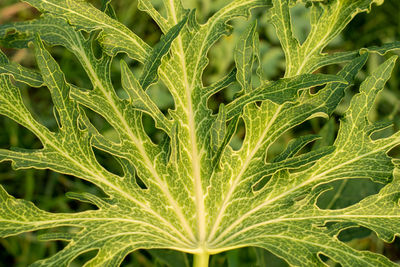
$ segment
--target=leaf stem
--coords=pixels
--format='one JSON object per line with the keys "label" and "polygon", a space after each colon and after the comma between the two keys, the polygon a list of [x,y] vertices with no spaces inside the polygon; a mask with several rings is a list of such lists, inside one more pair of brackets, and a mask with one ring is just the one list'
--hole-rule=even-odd
{"label": "leaf stem", "polygon": [[194,254],[193,267],[208,267],[209,265],[209,254],[205,252],[205,253],[198,254]]}

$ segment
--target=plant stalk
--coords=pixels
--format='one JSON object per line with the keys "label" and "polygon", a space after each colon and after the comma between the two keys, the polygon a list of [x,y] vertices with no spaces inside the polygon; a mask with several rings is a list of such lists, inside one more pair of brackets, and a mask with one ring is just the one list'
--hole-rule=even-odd
{"label": "plant stalk", "polygon": [[203,253],[201,254],[194,254],[193,267],[208,267],[209,265],[209,254],[207,253]]}

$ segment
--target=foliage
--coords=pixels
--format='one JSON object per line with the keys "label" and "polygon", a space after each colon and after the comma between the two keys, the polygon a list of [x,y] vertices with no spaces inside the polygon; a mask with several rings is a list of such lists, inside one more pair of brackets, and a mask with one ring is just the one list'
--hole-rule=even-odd
{"label": "foliage", "polygon": [[[118,266],[130,252],[140,249],[171,249],[196,255],[192,263],[197,266],[207,266],[209,255],[249,246],[266,249],[294,266],[323,266],[325,257],[344,266],[395,266],[393,262],[381,255],[352,248],[337,237],[345,230],[360,226],[372,230],[382,241],[391,242],[400,232],[399,182],[398,161],[386,153],[400,143],[400,131],[377,139],[372,136],[390,126],[390,122],[372,121],[367,118],[377,96],[391,76],[397,56],[392,56],[377,67],[363,82],[342,118],[337,136],[331,137],[333,131],[328,122],[320,135],[303,135],[292,139],[281,153],[272,159],[268,157],[269,150],[288,130],[314,118],[331,116],[371,53],[383,55],[400,47],[398,42],[346,52],[323,53],[324,49],[344,28],[357,13],[368,11],[376,0],[341,1],[235,0],[222,7],[203,24],[197,22],[195,10],[185,9],[180,1],[163,1],[163,7],[157,9],[147,0],[139,0],[139,8],[149,14],[165,35],[152,48],[137,35],[117,20],[109,1],[103,1],[102,11],[81,0],[27,0],[44,14],[38,19],[0,26],[1,44],[7,47],[24,48],[33,42],[37,71],[9,61],[4,54],[0,54],[0,113],[26,128],[39,139],[42,147],[34,149],[0,149],[0,161],[11,161],[15,169],[48,169],[85,180],[97,186],[103,193],[67,192],[69,198],[93,204],[97,209],[68,213],[53,213],[38,208],[32,202],[12,197],[0,186],[0,236],[4,237],[45,229],[60,229],[40,236],[41,240],[63,240],[69,242],[65,248],[48,258],[36,262],[34,266],[66,266],[80,254],[96,250],[95,256],[87,262],[87,266]],[[203,85],[203,75],[208,62],[207,53],[221,37],[230,33],[229,20],[240,17],[249,17],[253,9],[260,9],[275,27],[286,59],[285,76],[276,80],[267,79],[263,72],[256,21],[249,24],[239,36],[233,55],[236,65],[228,74],[210,85]],[[345,208],[338,209],[316,204],[329,188],[328,182],[368,179],[383,185],[379,193],[367,197]],[[15,82],[38,88],[46,86],[51,94],[57,126],[51,129],[39,121],[26,104]],[[64,47],[74,54],[90,80],[91,86],[71,84],[44,44]],[[292,28],[290,9],[302,1],[310,10],[310,32],[302,43],[297,39]],[[172,96],[175,107],[163,113],[147,92],[155,83],[163,84]],[[133,73],[126,60],[121,60],[121,89],[111,78],[111,66],[121,53],[142,64],[141,73]],[[221,104],[215,115],[207,104],[211,97],[231,86],[240,87],[234,99],[225,105]],[[112,137],[104,134],[91,122],[88,110],[97,113],[109,123],[118,136]],[[122,169],[120,173],[105,168],[96,157],[94,149],[100,150],[117,160]],[[161,140],[151,140],[143,125],[144,116],[150,116],[161,133]],[[239,149],[233,149],[230,144],[242,119],[245,127],[245,137]],[[325,66],[347,62],[336,75],[317,73]],[[168,256],[156,250],[155,255],[168,260]],[[315,140],[315,145],[309,150],[303,149]]]}

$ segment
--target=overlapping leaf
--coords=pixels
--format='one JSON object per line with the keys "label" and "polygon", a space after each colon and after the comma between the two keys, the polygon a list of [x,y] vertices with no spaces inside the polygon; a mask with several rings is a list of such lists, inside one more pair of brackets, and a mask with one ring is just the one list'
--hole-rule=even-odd
{"label": "overlapping leaf", "polygon": [[[5,237],[29,231],[65,226],[79,229],[41,236],[42,240],[67,240],[69,245],[53,256],[38,262],[36,266],[66,266],[79,255],[90,250],[98,250],[96,255],[86,266],[118,266],[129,252],[143,248],[168,248],[195,254],[207,255],[245,246],[256,246],[267,249],[295,266],[322,266],[321,253],[344,266],[391,266],[395,264],[383,256],[353,249],[335,237],[347,227],[362,226],[372,230],[382,239],[389,242],[400,233],[399,178],[392,160],[386,153],[400,142],[400,133],[382,139],[372,140],[370,135],[381,127],[369,121],[368,114],[377,95],[390,77],[396,57],[386,60],[362,84],[341,122],[339,133],[333,145],[317,146],[308,153],[299,153],[303,147],[319,137],[313,135],[300,137],[290,142],[285,150],[272,161],[266,162],[267,151],[286,131],[314,117],[329,117],[366,61],[370,52],[383,54],[399,47],[398,43],[351,52],[331,55],[321,54],[322,49],[336,36],[356,13],[369,9],[373,1],[311,1],[312,29],[306,41],[301,45],[292,37],[289,8],[295,1],[279,0],[233,1],[215,14],[204,24],[197,23],[194,11],[185,10],[180,0],[163,1],[166,15],[162,16],[149,1],[140,0],[140,8],[149,13],[165,34],[153,49],[126,27],[84,1],[52,0],[41,1],[27,0],[45,14],[37,20],[0,26],[1,44],[22,48],[33,42],[39,72],[9,62],[4,55],[0,54],[0,114],[9,117],[35,134],[44,148],[32,150],[0,150],[0,161],[11,161],[15,168],[45,168],[85,179],[101,189],[108,196],[104,198],[86,193],[69,193],[68,197],[94,204],[99,209],[69,214],[54,214],[39,209],[29,202],[13,198],[0,186],[0,236]],[[258,70],[261,86],[253,86],[252,77],[259,61],[255,22],[247,28],[235,50],[235,69],[219,81],[207,87],[202,84],[203,71],[208,61],[206,56],[209,49],[222,35],[229,33],[228,20],[247,15],[255,7],[271,8],[268,14],[277,28],[287,60],[286,77],[275,81],[265,81]],[[385,185],[379,193],[341,210],[321,209],[315,204],[319,196],[327,189],[324,185],[332,181],[356,178],[372,179]],[[38,122],[25,105],[18,88],[14,85],[11,78],[34,87],[46,86],[51,94],[59,127],[54,133]],[[68,83],[57,63],[43,45],[43,41],[51,45],[62,45],[75,55],[90,79],[92,85],[81,89]],[[110,77],[110,65],[117,52],[122,52],[144,64],[143,71],[138,79],[125,62],[121,62],[121,81],[128,98],[124,100],[117,95]],[[175,109],[164,115],[145,91],[159,79],[169,89],[175,101]],[[208,98],[236,81],[242,89],[231,103],[220,106],[218,114],[214,115],[207,105]],[[118,140],[110,140],[93,126],[82,107],[89,108],[104,118],[118,132]],[[112,173],[99,164],[93,152],[94,146],[119,160],[123,170],[122,177]],[[142,113],[150,115],[167,138],[159,144],[153,144],[142,126]],[[235,151],[228,145],[241,118],[245,123],[246,135],[240,150]],[[349,61],[337,75],[309,74],[319,66]],[[97,58],[92,49],[93,38],[85,39],[81,31],[101,31],[97,40],[103,47],[102,57]],[[309,87],[325,86],[313,95]],[[114,14],[105,0],[107,14]]]}
{"label": "overlapping leaf", "polygon": [[384,1],[378,0],[336,1],[307,1],[311,9],[310,16],[311,29],[304,43],[300,44],[293,33],[290,15],[290,5],[297,1],[283,0],[273,0],[274,6],[270,11],[269,18],[276,28],[278,37],[281,41],[282,47],[285,53],[286,61],[286,76],[291,76],[303,73],[310,73],[327,63],[330,64],[343,60],[343,56],[350,56],[347,54],[334,54],[325,59],[322,51],[344,28],[357,13],[364,12],[370,10],[372,4],[380,4]]}

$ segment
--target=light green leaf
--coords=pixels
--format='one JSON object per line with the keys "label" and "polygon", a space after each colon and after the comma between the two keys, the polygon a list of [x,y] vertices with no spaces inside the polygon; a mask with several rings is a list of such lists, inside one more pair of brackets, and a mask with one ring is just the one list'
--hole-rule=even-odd
{"label": "light green leaf", "polygon": [[[373,0],[343,1],[306,1],[311,9],[311,33],[301,45],[292,34],[289,8],[300,1],[278,0],[235,0],[222,7],[203,24],[198,23],[194,11],[185,10],[180,0],[163,1],[165,14],[155,9],[149,0],[140,0],[140,7],[153,18],[165,35],[152,49],[126,27],[117,21],[109,0],[101,1],[103,12],[82,0],[27,0],[45,14],[38,20],[0,25],[1,43],[16,47],[26,47],[33,41],[38,72],[9,62],[0,52],[0,114],[13,120],[37,136],[43,147],[38,149],[0,149],[0,161],[10,161],[15,169],[28,168],[47,169],[86,180],[105,193],[103,197],[87,192],[69,192],[66,197],[95,205],[98,209],[67,213],[53,213],[39,209],[33,203],[12,197],[0,185],[0,238],[42,229],[41,240],[62,240],[69,242],[63,249],[48,258],[37,262],[32,266],[67,266],[80,255],[90,251],[97,252],[84,266],[118,266],[129,253],[138,249],[172,249],[172,256],[153,250],[153,254],[168,265],[175,259],[185,266],[189,264],[183,253],[194,254],[193,264],[206,266],[209,255],[249,246],[267,249],[293,266],[325,266],[321,254],[343,266],[397,266],[386,257],[370,252],[357,250],[336,238],[344,229],[361,226],[370,229],[383,241],[390,242],[400,233],[400,205],[399,162],[388,156],[388,151],[400,144],[400,132],[375,140],[371,138],[372,133],[388,125],[369,121],[368,115],[378,94],[389,80],[397,57],[388,58],[364,80],[341,120],[338,135],[334,136],[334,125],[329,121],[320,133],[321,138],[304,154],[303,147],[317,139],[317,135],[296,136],[287,142],[286,149],[273,159],[266,159],[271,146],[290,130],[314,117],[330,117],[371,53],[384,54],[399,48],[398,43],[327,55],[321,52],[357,13],[369,10]],[[223,36],[230,33],[229,21],[239,17],[249,17],[252,9],[261,6],[264,13],[275,25],[286,56],[286,77],[272,81],[252,81],[253,71],[259,62],[256,23],[251,24],[243,33],[235,50],[235,69],[208,87],[203,85],[204,70],[208,63],[207,54],[212,45]],[[368,179],[383,184],[380,191],[348,207],[340,209],[319,208],[316,204],[330,182]],[[50,92],[58,124],[56,130],[49,130],[26,108],[19,89],[12,83],[12,78],[33,87],[46,86]],[[68,83],[61,68],[42,42],[51,45],[61,45],[73,53],[89,78],[91,84],[81,88]],[[123,52],[144,65],[138,79],[125,61],[121,60],[121,82],[128,97],[120,98],[116,84],[111,78],[111,66],[117,52]],[[175,109],[162,113],[145,90],[155,82],[163,83],[172,95]],[[213,114],[208,105],[209,98],[224,89],[236,85],[240,91],[230,103],[220,105],[217,114]],[[120,175],[114,174],[101,165],[94,154],[95,147],[117,160],[123,170]],[[90,109],[109,123],[118,136],[111,138],[96,128],[83,107]],[[160,143],[152,141],[143,126],[143,113],[149,115],[164,134]],[[239,150],[235,150],[228,145],[238,129],[240,119],[244,122],[245,137]],[[337,74],[312,74],[318,67],[348,61]],[[91,48],[98,41],[102,46],[98,56]],[[318,92],[312,94],[308,88],[321,86]],[[92,33],[90,38],[85,38],[81,30]],[[55,234],[47,229],[64,227]],[[100,37],[94,41],[94,31],[100,31]]]}
{"label": "light green leaf", "polygon": [[252,88],[252,82],[251,82],[253,67],[254,59],[255,47],[258,42],[258,36],[256,32],[257,23],[252,23],[245,31],[239,40],[235,50],[235,59],[237,71],[236,77],[238,82],[241,86],[244,92],[249,92]]}
{"label": "light green leaf", "polygon": [[149,14],[151,17],[157,24],[163,32],[164,33],[166,33],[170,27],[170,25],[166,19],[155,9],[150,0],[139,0],[138,3],[138,8],[143,11]]}
{"label": "light green leaf", "polygon": [[154,48],[152,52],[146,61],[144,68],[143,73],[139,80],[141,86],[145,91],[148,86],[157,81],[157,75],[158,67],[160,66],[162,57],[168,52],[172,42],[178,35],[181,30],[185,24],[188,19],[186,15],[179,23],[173,27],[167,32],[165,36],[162,36],[160,41]]}
{"label": "light green leaf", "polygon": [[14,79],[21,82],[25,83],[33,87],[39,87],[43,86],[43,81],[41,76],[40,73],[36,72],[17,64],[11,63],[9,63],[4,54],[0,51],[0,74],[7,74],[13,76]]}
{"label": "light green leaf", "polygon": [[131,103],[135,109],[141,110],[147,113],[156,119],[156,126],[168,133],[171,129],[171,122],[167,120],[165,116],[161,112],[146,93],[143,88],[130,70],[125,61],[121,61],[121,66],[122,74],[121,72],[122,81],[122,85],[129,95],[131,99],[132,103]]}
{"label": "light green leaf", "polygon": [[132,58],[142,62],[146,60],[151,51],[151,49],[144,41],[122,24],[106,15],[106,14],[95,8],[90,4],[83,0],[72,1],[66,0],[28,0],[27,2],[43,12],[48,12],[65,18],[78,29],[87,31],[102,30],[98,38],[100,42],[109,54],[114,55],[119,52],[125,52]]}
{"label": "light green leaf", "polygon": [[298,93],[300,90],[329,83],[346,83],[346,81],[340,77],[335,75],[309,74],[302,75],[291,78],[287,78],[281,79],[275,82],[264,84],[250,92],[239,97],[227,105],[227,118],[231,118],[239,113],[245,105],[259,101],[267,100],[267,99],[279,104],[289,101],[295,101],[298,97]]}
{"label": "light green leaf", "polygon": [[287,159],[293,156],[303,148],[304,146],[313,141],[320,138],[318,135],[305,135],[307,136],[302,136],[296,139],[291,140],[284,151],[276,157],[274,158],[274,162],[279,162],[279,161]]}
{"label": "light green leaf", "polygon": [[219,111],[212,126],[211,127],[211,131],[210,135],[211,139],[211,145],[213,150],[216,151],[220,148],[223,142],[226,135],[226,119],[225,106],[221,103],[219,110]]}
{"label": "light green leaf", "polygon": [[274,6],[270,10],[270,21],[274,24],[278,36],[281,42],[286,58],[286,76],[288,77],[305,73],[311,73],[322,63],[318,63],[323,56],[322,51],[344,28],[351,20],[354,16],[361,12],[369,11],[373,3],[381,3],[381,0],[364,0],[346,1],[342,0],[326,1],[312,1],[308,2],[310,7],[310,17],[311,29],[304,43],[300,44],[293,34],[290,15],[290,4],[296,3],[295,1],[285,0],[272,0]]}

